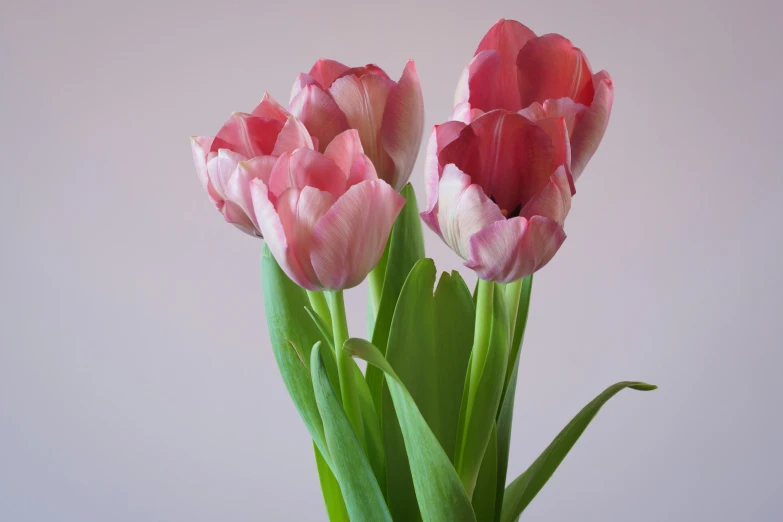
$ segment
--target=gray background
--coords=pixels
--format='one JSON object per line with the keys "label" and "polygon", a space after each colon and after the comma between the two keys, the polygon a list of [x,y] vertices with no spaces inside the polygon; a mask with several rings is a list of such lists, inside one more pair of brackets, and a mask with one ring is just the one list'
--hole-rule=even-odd
{"label": "gray background", "polygon": [[[375,61],[397,78],[407,58],[415,58],[425,95],[428,127],[448,117],[455,82],[484,32],[500,17],[517,18],[538,32],[562,32],[586,51],[595,69],[609,69],[617,83],[614,113],[604,143],[579,182],[563,250],[536,278],[530,326],[523,354],[510,464],[512,477],[521,472],[580,407],[611,382],[636,378],[661,385],[656,393],[623,392],[604,409],[523,518],[538,521],[775,521],[783,519],[780,393],[781,353],[781,130],[781,7],[777,1],[552,1],[243,2],[165,0],[112,2],[3,0],[0,10],[0,144],[3,183],[0,192],[0,521],[244,521],[325,519],[308,436],[286,393],[268,345],[258,268],[261,243],[225,225],[204,196],[191,162],[188,135],[214,134],[231,111],[252,109],[265,89],[285,103],[293,78],[323,55],[356,65]],[[427,247],[441,269],[459,268],[458,259],[428,231]],[[353,334],[363,334],[364,286],[348,294]],[[413,181],[423,200],[421,156]]]}

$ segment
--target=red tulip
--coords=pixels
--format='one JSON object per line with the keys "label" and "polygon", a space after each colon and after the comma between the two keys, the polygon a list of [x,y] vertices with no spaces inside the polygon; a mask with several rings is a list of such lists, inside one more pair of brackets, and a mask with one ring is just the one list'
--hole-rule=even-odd
{"label": "red tulip", "polygon": [[426,224],[466,261],[465,265],[476,271],[480,278],[501,282],[511,282],[531,274],[542,267],[551,259],[565,239],[563,223],[570,208],[573,185],[570,169],[570,151],[566,119],[560,116],[539,119],[535,122],[515,112],[499,109],[480,115],[468,124],[453,121],[434,127],[428,147],[426,170],[427,210],[421,215]]}
{"label": "red tulip", "polygon": [[[250,235],[261,237],[253,212],[249,184],[254,175],[237,168],[240,162],[252,159],[255,164],[271,167],[280,155],[302,147],[313,149],[315,144],[303,124],[290,114],[266,93],[261,102],[250,114],[234,113],[214,137],[191,137],[193,157],[199,177],[210,199],[227,221]],[[257,174],[262,169],[255,169]]]}
{"label": "red tulip", "polygon": [[365,152],[372,161],[379,177],[400,191],[408,181],[419,150],[423,132],[424,112],[420,83],[413,61],[408,61],[398,82],[394,82],[382,69],[374,65],[352,68],[332,60],[322,59],[317,61],[308,74],[300,74],[293,85],[289,110],[302,121],[313,136],[318,139],[321,151],[325,150],[335,136],[346,129],[352,128],[358,131]]}
{"label": "red tulip", "polygon": [[455,96],[455,107],[451,118],[468,123],[485,112],[496,109],[519,111],[528,116],[534,113],[539,117],[564,117],[567,121],[572,153],[571,167],[574,178],[578,178],[589,160],[596,151],[608,125],[613,99],[613,84],[609,74],[605,70],[593,75],[586,56],[567,39],[557,34],[549,34],[538,37],[528,28],[516,21],[501,19],[489,30],[480,43],[473,59],[463,72]]}

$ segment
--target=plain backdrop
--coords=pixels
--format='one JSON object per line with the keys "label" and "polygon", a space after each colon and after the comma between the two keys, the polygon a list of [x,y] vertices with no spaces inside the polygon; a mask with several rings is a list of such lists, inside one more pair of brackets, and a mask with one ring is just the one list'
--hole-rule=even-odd
{"label": "plain backdrop", "polygon": [[[611,125],[599,150],[582,177],[566,227],[569,237],[554,261],[536,276],[528,333],[523,350],[511,448],[510,478],[522,472],[576,412],[606,386],[618,380],[642,380],[660,385],[654,393],[624,391],[605,407],[522,518],[533,521],[783,521],[781,396],[783,284],[781,280],[783,167],[781,158],[782,8],[778,1],[388,1],[59,1],[3,0],[0,6],[0,444],[0,520],[11,522],[236,522],[325,519],[309,438],[282,383],[268,342],[259,272],[260,243],[225,224],[204,195],[192,165],[189,136],[214,134],[232,111],[251,111],[266,90],[285,103],[294,77],[324,55],[355,66],[374,61],[397,78],[407,58],[415,59],[424,92],[428,127],[448,118],[455,83],[485,31],[500,17],[518,19],[539,33],[565,34],[586,52],[595,70],[606,69],[615,77],[616,95]],[[347,293],[352,334],[364,335],[365,285]],[[427,230],[428,253],[442,270],[461,268],[460,260]],[[422,153],[412,181],[423,200]]]}

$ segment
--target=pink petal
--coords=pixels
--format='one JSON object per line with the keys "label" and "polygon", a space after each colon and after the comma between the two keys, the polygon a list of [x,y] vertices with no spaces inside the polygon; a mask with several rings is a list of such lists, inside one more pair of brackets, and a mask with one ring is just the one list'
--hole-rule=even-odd
{"label": "pink petal", "polygon": [[611,113],[614,91],[612,79],[607,71],[601,71],[594,76],[593,82],[595,86],[595,96],[581,120],[576,126],[571,137],[572,159],[572,169],[574,178],[578,178],[597,149],[606,131]]}
{"label": "pink petal", "polygon": [[386,179],[393,177],[393,164],[383,147],[381,141],[381,127],[384,111],[390,91],[395,86],[394,82],[381,76],[372,74],[366,74],[360,78],[353,75],[344,76],[336,80],[329,89],[330,94],[346,117],[349,127],[357,129],[366,155],[372,160],[379,177]]}
{"label": "pink petal", "polygon": [[541,216],[549,218],[556,222],[562,227],[566,217],[571,207],[571,190],[570,179],[564,166],[560,166],[551,177],[549,183],[532,199],[527,204],[520,212],[520,216],[527,218],[531,218],[534,216]]}
{"label": "pink petal", "polygon": [[472,178],[473,182],[481,186],[484,192],[493,199],[503,211],[513,215],[547,184],[554,169],[555,150],[550,137],[536,124],[514,112],[496,110],[479,117],[463,130],[458,137],[444,148],[439,155],[439,165],[453,163]]}
{"label": "pink petal", "polygon": [[449,164],[444,167],[438,188],[438,198],[437,205],[434,211],[438,224],[438,230],[441,236],[448,245],[463,258],[467,259],[470,251],[470,239],[472,235],[493,223],[504,219],[497,205],[488,198],[479,185],[472,183],[472,179],[453,164]]}
{"label": "pink petal", "polygon": [[298,283],[302,286],[311,290],[321,290],[323,286],[319,281],[311,260],[311,249],[313,245],[314,229],[320,218],[335,204],[336,198],[331,194],[312,187],[305,187],[301,189],[289,188],[280,196],[275,206],[284,230],[288,243],[289,255],[297,264],[306,278],[306,284]]}
{"label": "pink petal", "polygon": [[303,123],[298,120],[292,114],[287,120],[282,129],[278,135],[272,154],[274,156],[278,156],[286,152],[291,152],[298,148],[303,148],[314,149],[313,141],[307,129]]}
{"label": "pink petal", "polygon": [[317,61],[310,70],[309,75],[324,89],[329,89],[334,81],[350,68],[341,63],[336,61],[322,58]]}
{"label": "pink petal", "polygon": [[222,204],[222,198],[216,193],[209,180],[207,168],[207,155],[215,138],[209,137],[199,136],[201,137],[191,137],[191,145],[193,158],[199,179],[210,200],[214,204],[219,208]]}
{"label": "pink petal", "polygon": [[456,104],[448,120],[462,122],[468,124],[484,114],[486,113],[479,109],[473,107],[467,102]]}
{"label": "pink petal", "polygon": [[314,85],[318,86],[318,82],[314,78],[308,74],[304,73],[300,73],[295,80],[290,93],[289,100],[289,105],[303,89],[309,85]]}
{"label": "pink petal", "polygon": [[358,285],[379,261],[385,247],[391,228],[405,201],[391,186],[381,180],[363,181],[350,188],[317,223],[313,229],[312,262],[323,288],[335,290],[349,288]]}
{"label": "pink petal", "polygon": [[426,211],[421,214],[422,217],[432,230],[438,232],[437,227],[437,222],[431,214],[437,202],[438,194],[438,185],[442,169],[438,160],[438,155],[443,149],[447,145],[459,136],[460,132],[465,128],[465,124],[457,121],[450,121],[443,124],[434,126],[427,146],[425,160],[425,191],[427,203]]}
{"label": "pink petal", "polygon": [[238,163],[247,159],[246,157],[227,149],[221,149],[216,153],[210,153],[208,157],[207,166],[207,171],[210,182],[216,194],[223,200],[227,199],[226,192],[226,187],[235,170]]}
{"label": "pink petal", "polygon": [[271,154],[279,133],[283,126],[283,121],[250,115],[242,113],[233,113],[229,119],[219,131],[212,144],[211,151],[215,152],[221,149],[227,149],[242,155],[248,158],[263,155]]}
{"label": "pink petal", "polygon": [[238,164],[226,187],[226,196],[229,201],[246,215],[247,219],[254,229],[258,229],[258,224],[256,220],[253,205],[251,190],[251,182],[258,179],[267,184],[272,168],[275,164],[276,158],[269,156],[259,156],[239,163]]}
{"label": "pink petal", "polygon": [[526,107],[535,102],[543,103],[547,99],[569,98],[578,103],[586,105],[593,99],[594,91],[591,71],[586,56],[567,39],[557,34],[547,34],[528,41],[520,51],[516,61],[519,75],[519,89],[521,106]]}
{"label": "pink petal", "polygon": [[332,160],[344,172],[349,187],[362,181],[370,179],[377,179],[377,174],[369,158],[363,154],[362,145],[358,133],[355,129],[349,129],[336,136],[327,147],[323,155]]}
{"label": "pink petal", "polygon": [[343,113],[330,95],[315,84],[311,84],[304,87],[292,100],[289,108],[294,115],[302,121],[310,133],[318,139],[320,150],[323,151],[334,138],[338,134],[349,128],[348,121]]}
{"label": "pink petal", "polygon": [[554,150],[553,167],[564,166],[571,193],[572,195],[576,193],[574,182],[571,172],[571,150],[566,121],[564,117],[552,117],[538,120],[536,123],[550,137]]}
{"label": "pink petal", "polygon": [[[470,96],[469,101],[473,107],[486,111],[501,109],[516,111],[522,108],[519,98],[518,76],[516,65],[517,56],[527,41],[535,37],[535,33],[520,23],[512,20],[500,19],[486,34],[478,46],[474,60],[471,64],[469,83]],[[490,52],[493,58],[483,60],[483,63],[475,64],[482,54],[488,57]]]}
{"label": "pink petal", "polygon": [[[296,256],[296,251],[292,246],[295,237],[289,242],[280,216],[269,198],[269,193],[266,185],[260,180],[256,180],[251,183],[251,191],[256,221],[269,249],[280,266],[291,279],[302,287],[312,290],[318,290],[320,285],[308,278]],[[286,219],[290,218],[290,201],[284,202]],[[292,189],[294,196],[298,196],[298,189]]]}
{"label": "pink petal", "polygon": [[588,108],[585,106],[575,102],[569,98],[554,99],[546,100],[543,105],[543,109],[547,117],[563,117],[566,121],[569,137],[573,135],[574,130],[581,120]]}
{"label": "pink petal", "polygon": [[486,50],[494,50],[498,52],[504,62],[515,64],[516,59],[519,52],[528,40],[536,37],[534,32],[522,24],[514,20],[499,19],[488,31],[482,39],[478,46],[476,53]]}
{"label": "pink petal", "polygon": [[268,92],[265,92],[259,105],[252,111],[251,115],[280,121],[285,122],[289,116],[289,113],[275,100],[271,96]]}
{"label": "pink petal", "polygon": [[409,60],[404,69],[400,79],[389,94],[383,114],[381,129],[383,147],[394,164],[394,173],[389,183],[398,191],[402,190],[410,177],[420,148],[424,127],[424,107],[421,87],[414,62]]}
{"label": "pink petal", "polygon": [[262,237],[260,233],[256,229],[255,225],[244,211],[240,207],[229,201],[226,201],[223,207],[222,212],[226,221],[227,222],[232,224],[245,233],[255,237]]}
{"label": "pink petal", "polygon": [[320,190],[329,192],[337,198],[345,192],[347,183],[345,175],[332,160],[314,150],[301,148],[291,152],[286,152],[278,158],[269,176],[269,189],[274,195],[279,197],[285,190],[291,187],[301,189],[310,186]]}
{"label": "pink petal", "polygon": [[470,242],[470,258],[464,265],[474,270],[481,279],[505,283],[515,281],[533,273],[548,263],[565,240],[565,233],[555,220],[539,216],[535,216],[528,220],[522,217],[517,217],[507,220],[498,221],[480,231],[472,236]]}

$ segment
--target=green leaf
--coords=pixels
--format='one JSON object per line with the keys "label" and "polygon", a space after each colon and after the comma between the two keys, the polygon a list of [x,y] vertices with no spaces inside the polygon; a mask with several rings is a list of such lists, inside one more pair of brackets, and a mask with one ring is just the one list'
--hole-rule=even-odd
{"label": "green leaf", "polygon": [[[386,491],[387,476],[386,475],[386,456],[384,450],[383,441],[379,419],[370,392],[369,388],[359,367],[352,361],[355,373],[354,381],[357,389],[364,428],[364,432],[367,444],[367,450],[369,459],[373,470],[382,492]],[[332,382],[336,390],[340,387]]]}
{"label": "green leaf", "polygon": [[[513,297],[517,304],[517,310],[514,328],[514,335],[510,352],[508,377],[497,419],[497,439],[498,451],[497,460],[496,503],[495,522],[500,520],[500,507],[503,503],[504,489],[506,484],[513,414],[521,348],[526,328],[530,304],[533,276],[531,275],[522,280],[519,285],[514,287],[514,291],[519,293]],[[507,292],[506,297],[510,297]]]}
{"label": "green leaf", "polygon": [[[310,372],[307,367],[311,347],[317,342],[322,340],[321,334],[309,318],[305,308],[309,303],[305,290],[294,283],[287,277],[264,244],[262,256],[262,282],[267,323],[273,351],[287,390],[317,447],[327,463],[331,462],[323,431],[323,425],[315,399]],[[296,352],[303,349],[307,351]]]}
{"label": "green leaf", "polygon": [[[374,345],[385,355],[391,323],[399,296],[406,278],[416,262],[425,256],[421,222],[419,215],[415,193],[409,182],[400,193],[406,198],[406,203],[393,226],[388,244],[388,255],[386,261],[381,297],[371,337]],[[376,368],[369,366],[366,377],[377,410],[380,414],[382,407],[383,374]],[[375,270],[384,269],[382,265]]]}
{"label": "green leaf", "polygon": [[329,466],[316,445],[314,443],[314,449],[320,484],[323,495],[328,516],[330,522],[350,522],[348,514],[339,485]]}
{"label": "green leaf", "polygon": [[[493,297],[489,343],[484,364],[478,369],[479,375],[473,375],[475,351],[471,355],[471,360],[465,380],[459,420],[455,458],[455,466],[469,495],[473,494],[481,465],[495,422],[504,385],[509,351],[509,325],[503,292],[494,290]],[[478,383],[474,386],[470,386],[473,379]]]}
{"label": "green leaf", "polygon": [[[386,359],[414,400],[420,412],[449,458],[453,460],[462,392],[472,344],[474,320],[475,315],[469,290],[458,273],[443,273],[435,289],[437,272],[432,259],[421,259],[412,269],[401,291],[390,329]],[[387,454],[388,494],[389,505],[395,519],[410,521],[421,519],[415,500],[415,492],[401,431],[391,404],[389,394],[385,391],[382,414],[384,445]]]}
{"label": "green leaf", "polygon": [[605,390],[579,412],[527,470],[516,479],[506,488],[503,502],[501,520],[505,522],[513,522],[517,520],[523,511],[550,478],[591,421],[606,402],[617,393],[626,388],[643,391],[655,390],[657,386],[639,382],[620,382],[609,387]]}
{"label": "green leaf", "polygon": [[392,521],[381,490],[375,478],[372,468],[331,384],[321,355],[320,342],[312,348],[310,365],[313,385],[318,408],[323,420],[325,438],[332,460],[331,468],[339,484],[351,520],[362,521]]}
{"label": "green leaf", "polygon": [[493,522],[495,518],[496,506],[498,485],[497,484],[498,475],[497,471],[498,459],[497,435],[495,427],[493,428],[486,451],[484,455],[472,499],[472,503],[476,516],[477,522]]}
{"label": "green leaf", "polygon": [[448,456],[429,427],[410,394],[378,349],[370,343],[361,339],[348,339],[343,348],[353,356],[362,358],[385,373],[385,379],[402,432],[412,473],[418,503],[424,522],[476,522],[470,502],[459,478],[454,469]]}

